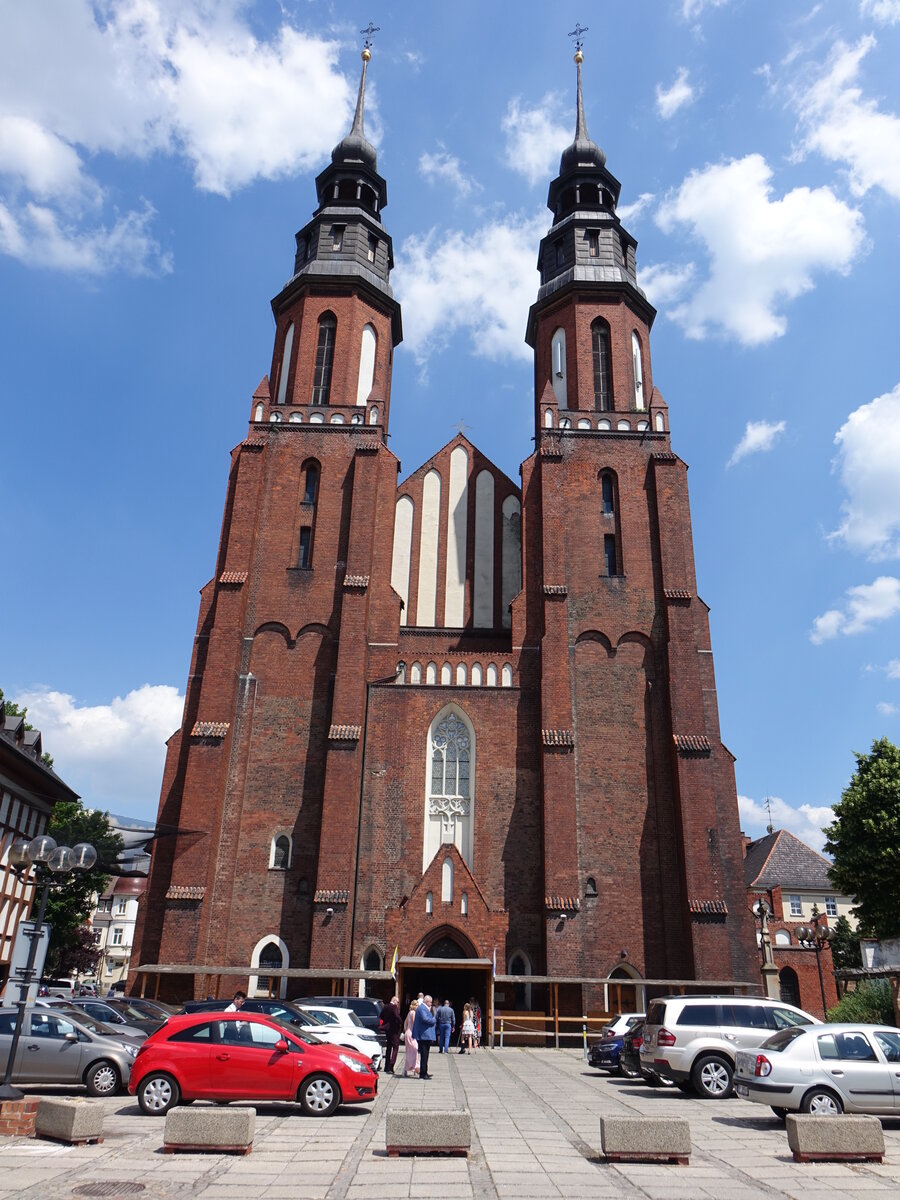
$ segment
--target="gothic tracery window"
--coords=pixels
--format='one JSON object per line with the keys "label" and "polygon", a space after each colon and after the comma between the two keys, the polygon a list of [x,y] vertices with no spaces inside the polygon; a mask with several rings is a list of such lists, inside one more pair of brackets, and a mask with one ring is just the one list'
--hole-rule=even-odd
{"label": "gothic tracery window", "polygon": [[438,715],[429,732],[429,777],[424,862],[426,867],[440,847],[453,844],[471,867],[471,819],[472,813],[474,740],[469,725],[458,712],[451,709]]}

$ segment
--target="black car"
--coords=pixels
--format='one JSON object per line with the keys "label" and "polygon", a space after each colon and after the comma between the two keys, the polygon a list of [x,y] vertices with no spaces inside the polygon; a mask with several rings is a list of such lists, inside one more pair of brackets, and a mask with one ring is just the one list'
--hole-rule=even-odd
{"label": "black car", "polygon": [[328,1007],[339,1007],[349,1009],[355,1013],[363,1026],[384,1038],[380,1025],[380,1014],[384,1003],[380,1000],[366,997],[342,996],[333,996],[293,997],[294,1003],[303,1004],[316,1004]]}
{"label": "black car", "polygon": [[[286,1024],[300,1026],[312,1026],[321,1024],[315,1016],[299,1009],[292,1003],[272,998],[247,998],[242,1004],[241,1011],[261,1013],[273,1017]],[[190,1001],[186,1002],[178,1015],[208,1011],[223,1011],[231,1004],[231,1000],[226,997],[218,1000]]]}
{"label": "black car", "polygon": [[624,1037],[619,1059],[619,1069],[621,1074],[628,1078],[640,1079],[648,1085],[670,1087],[672,1083],[641,1064],[640,1055],[640,1049],[643,1042],[643,1031],[644,1025],[642,1021],[630,1030]]}

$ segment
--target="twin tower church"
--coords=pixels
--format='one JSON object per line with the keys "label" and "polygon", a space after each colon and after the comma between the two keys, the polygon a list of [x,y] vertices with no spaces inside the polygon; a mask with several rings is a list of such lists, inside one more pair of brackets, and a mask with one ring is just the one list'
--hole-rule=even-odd
{"label": "twin tower church", "polygon": [[488,1013],[493,985],[497,1008],[544,1007],[555,982],[561,1008],[603,1009],[605,977],[728,982],[758,979],[753,930],[746,903],[733,760],[721,742],[706,607],[696,592],[686,467],[671,447],[669,410],[654,383],[649,336],[655,313],[636,281],[635,242],[615,213],[621,187],[585,127],[579,50],[576,133],[549,188],[550,229],[539,246],[539,281],[524,336],[534,353],[534,449],[513,482],[460,433],[405,479],[389,446],[392,357],[402,338],[401,311],[391,291],[392,241],[382,222],[387,188],[363,128],[366,49],[354,124],[316,180],[318,207],[297,236],[293,276],[272,302],[276,325],[271,371],[252,396],[248,434],[233,450],[215,573],[203,589],[181,727],[170,739],[157,821],[178,834],[158,840],[133,965],[150,969],[139,982],[164,997],[206,993],[221,968],[244,969],[227,983],[291,996],[363,986],[372,995],[433,990],[462,999],[475,993]]}

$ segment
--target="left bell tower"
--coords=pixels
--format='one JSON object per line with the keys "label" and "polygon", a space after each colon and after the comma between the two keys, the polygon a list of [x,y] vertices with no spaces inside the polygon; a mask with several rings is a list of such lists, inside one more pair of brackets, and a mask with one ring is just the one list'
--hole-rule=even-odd
{"label": "left bell tower", "polygon": [[[318,206],[297,235],[292,276],[272,301],[276,325],[271,369],[252,397],[248,436],[233,451],[215,574],[203,589],[182,724],[169,743],[158,821],[180,832],[156,849],[143,916],[136,931],[137,960],[146,963],[250,963],[254,966],[305,966],[318,956],[340,964],[346,956],[343,898],[352,875],[355,821],[346,807],[359,790],[358,728],[364,723],[366,681],[395,669],[400,603],[377,556],[390,555],[398,464],[387,447],[393,350],[402,338],[400,310],[391,289],[392,244],[381,220],[388,192],[364,128],[366,71],[372,54],[366,44],[352,128],[316,180]],[[339,913],[318,936],[313,933],[316,894],[323,886],[341,898],[327,905]],[[172,976],[165,990],[174,994],[202,993],[202,978]]]}

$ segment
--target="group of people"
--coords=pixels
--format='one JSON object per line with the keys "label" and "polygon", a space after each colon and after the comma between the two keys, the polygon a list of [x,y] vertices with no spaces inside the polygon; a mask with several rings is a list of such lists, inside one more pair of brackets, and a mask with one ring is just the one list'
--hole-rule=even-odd
{"label": "group of people", "polygon": [[[385,1073],[394,1074],[401,1040],[404,1046],[403,1077],[433,1078],[428,1070],[430,1050],[437,1044],[439,1053],[449,1053],[452,1038],[457,1028],[455,1011],[447,999],[441,1004],[436,1004],[431,996],[421,993],[410,1004],[405,1020],[401,1015],[399,996],[395,995],[382,1010],[380,1020],[386,1039]],[[469,1053],[479,1045],[481,1034],[481,1009],[474,997],[464,1005],[459,1031],[458,1053]]]}

